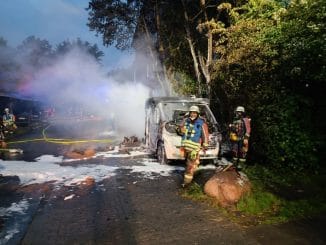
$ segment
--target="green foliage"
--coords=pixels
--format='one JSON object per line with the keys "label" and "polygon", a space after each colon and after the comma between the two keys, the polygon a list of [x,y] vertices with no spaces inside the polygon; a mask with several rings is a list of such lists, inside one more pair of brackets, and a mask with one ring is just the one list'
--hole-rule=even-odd
{"label": "green foliage", "polygon": [[20,59],[22,59],[23,63],[27,64],[32,67],[36,68],[40,68],[49,65],[49,61],[53,56],[52,57],[53,54],[52,47],[48,41],[44,39],[43,40],[34,36],[30,36],[23,40],[22,44],[17,47],[17,49],[19,53]]}
{"label": "green foliage", "polygon": [[265,215],[269,214],[270,215],[279,209],[281,202],[280,198],[279,198],[275,195],[269,192],[263,190],[260,186],[256,186],[252,191],[251,193],[245,196],[238,202],[236,206],[237,210],[251,215]]}
{"label": "green foliage", "polygon": [[184,95],[188,95],[188,96],[196,94],[197,89],[197,85],[195,80],[194,80],[186,74],[181,72],[175,72],[174,74],[170,76],[173,80],[172,81],[172,85],[174,90],[177,94]]}
{"label": "green foliage", "polygon": [[202,187],[198,184],[196,182],[192,182],[186,189],[185,188],[182,194],[184,197],[189,198],[193,200],[195,200],[200,201],[208,199],[208,198],[203,191]]}
{"label": "green foliage", "polygon": [[273,18],[276,12],[281,8],[283,4],[280,2],[273,0],[249,0],[248,3],[243,6],[242,6],[241,10],[244,11],[243,18],[248,19],[255,19],[255,20],[263,18],[263,19],[268,18]]}
{"label": "green foliage", "polygon": [[322,200],[318,199],[319,200],[304,200],[288,201],[284,201],[282,206],[279,211],[279,215],[278,220],[283,221],[287,221],[287,220],[303,218],[307,216],[312,216],[322,212],[325,212],[326,208],[326,204],[323,202],[326,200]]}
{"label": "green foliage", "polygon": [[89,26],[90,30],[95,31],[99,34],[102,34],[103,44],[107,45],[111,45],[115,44],[118,49],[125,49],[129,48],[132,44],[132,38],[135,32],[136,27],[140,9],[144,1],[124,1],[114,0],[110,1],[104,0],[91,0],[87,9],[89,12],[89,21],[87,25]]}
{"label": "green foliage", "polygon": [[[102,56],[103,56],[103,52],[99,50],[96,44],[92,45],[88,42],[84,42],[79,39],[73,42],[65,41],[63,42],[54,50],[49,42],[33,36],[29,36],[16,48],[10,47],[4,39],[0,37],[0,72],[2,81],[4,82],[3,89],[12,88],[12,86],[22,80],[29,79],[39,70],[50,66],[57,61],[74,48],[77,47],[95,58],[99,63]],[[8,84],[12,84],[9,87]]]}
{"label": "green foliage", "polygon": [[78,38],[74,41],[64,41],[58,44],[55,50],[55,54],[58,56],[63,55],[65,55],[75,49],[81,50],[95,58],[99,63],[104,55],[104,53],[100,50],[96,44],[92,45],[88,42],[87,41],[83,42],[80,38]]}
{"label": "green foliage", "polygon": [[253,188],[251,194],[243,198],[237,205],[237,210],[243,213],[259,217],[260,222],[265,223],[278,223],[315,215],[326,211],[326,206],[325,202],[326,198],[326,193],[324,187],[325,174],[312,175],[308,176],[304,174],[299,175],[294,172],[289,172],[282,173],[276,170],[269,170],[263,167],[257,166],[247,169],[247,173],[253,184]]}
{"label": "green foliage", "polygon": [[[255,182],[255,186],[252,191],[249,195],[245,196],[238,202],[235,209],[245,215],[248,215],[255,218],[256,222],[263,223],[280,223],[315,215],[322,212],[326,212],[325,195],[324,190],[318,193],[319,197],[315,198],[303,197],[299,199],[289,200],[283,198],[278,195],[264,189],[265,186],[260,182]],[[272,182],[272,179],[269,180]]]}
{"label": "green foliage", "polygon": [[[228,100],[225,104],[231,105],[231,109],[240,104],[245,105],[248,113],[252,118],[252,132],[250,154],[252,160],[263,163],[278,169],[289,169],[299,172],[305,169],[314,170],[318,169],[318,161],[316,149],[316,141],[314,135],[318,135],[320,143],[325,137],[325,130],[321,128],[326,124],[322,113],[314,113],[314,107],[321,108],[325,104],[325,100],[321,93],[325,87],[324,79],[326,50],[325,45],[325,1],[316,3],[309,1],[297,5],[292,3],[287,10],[273,1],[264,1],[250,1],[242,9],[246,10],[234,25],[226,29],[227,42],[216,47],[219,59],[216,60],[213,74],[217,95]],[[226,122],[232,119],[225,118]]]}
{"label": "green foliage", "polygon": [[282,55],[280,58],[281,63],[281,75],[288,79],[287,85],[301,93],[305,92],[307,84],[312,87],[321,85],[325,86],[326,66],[326,8],[326,2],[322,0],[309,0],[302,3],[294,1],[286,12],[282,16],[280,24],[277,27],[278,36],[272,37],[269,41],[278,47]]}
{"label": "green foliage", "polygon": [[252,184],[251,192],[243,196],[235,206],[223,209],[217,204],[215,199],[207,196],[203,191],[203,185],[205,181],[201,184],[194,182],[181,191],[181,195],[186,198],[197,201],[206,203],[211,206],[223,211],[237,222],[249,225],[261,223],[281,223],[315,215],[326,211],[326,193],[324,187],[324,183],[325,175],[321,174],[308,176],[303,174],[299,175],[294,172],[290,172],[282,173],[274,169],[269,169],[259,166],[254,166],[246,169],[246,173]]}
{"label": "green foliage", "polygon": [[274,167],[281,169],[283,168],[301,171],[305,168],[312,170],[316,167],[316,159],[314,149],[314,145],[309,131],[307,128],[303,129],[304,121],[310,115],[306,113],[305,118],[299,117],[302,113],[302,108],[299,103],[299,98],[281,92],[281,93],[274,95],[274,98],[271,98],[269,102],[258,105],[256,113],[254,114],[256,118],[255,133],[257,137],[253,138],[258,142],[253,144],[253,150],[256,152],[264,152],[265,156],[264,159]]}

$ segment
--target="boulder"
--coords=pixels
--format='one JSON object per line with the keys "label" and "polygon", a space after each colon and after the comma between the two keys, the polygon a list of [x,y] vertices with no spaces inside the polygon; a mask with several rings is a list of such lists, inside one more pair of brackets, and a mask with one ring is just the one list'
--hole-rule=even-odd
{"label": "boulder", "polygon": [[216,171],[214,175],[205,183],[204,187],[204,191],[207,195],[216,199],[219,205],[223,207],[230,206],[236,204],[244,194],[250,192],[251,186],[250,182],[247,176],[242,172],[238,172],[234,167],[226,171]]}

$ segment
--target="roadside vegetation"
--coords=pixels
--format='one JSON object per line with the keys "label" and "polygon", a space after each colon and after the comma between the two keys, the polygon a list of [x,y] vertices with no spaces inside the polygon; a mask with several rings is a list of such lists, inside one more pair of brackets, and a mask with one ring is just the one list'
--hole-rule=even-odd
{"label": "roadside vegetation", "polygon": [[[133,48],[153,60],[150,65],[137,68],[157,71],[149,79],[160,84],[167,94],[190,95],[204,96],[210,98],[212,108],[224,131],[232,118],[234,108],[239,105],[245,106],[247,114],[252,118],[252,135],[250,141],[250,162],[266,167],[277,172],[290,173],[295,172],[305,174],[317,173],[325,158],[326,99],[324,95],[326,71],[326,45],[325,41],[326,25],[326,2],[322,0],[255,0],[233,1],[204,0],[192,1],[183,0],[177,1],[118,1],[94,0],[89,3],[89,28],[101,35],[105,44],[113,45],[122,50]],[[173,89],[162,86],[165,80],[169,80]],[[141,56],[135,56],[135,63],[142,63]]]}
{"label": "roadside vegetation", "polygon": [[237,223],[247,226],[259,224],[271,224],[282,223],[295,220],[317,216],[326,213],[326,208],[325,173],[316,175],[296,174],[280,174],[261,166],[250,166],[246,168],[245,172],[251,181],[252,187],[252,191],[241,199],[236,205],[223,208],[219,206],[214,198],[209,197],[204,193],[203,188],[204,181],[202,180],[204,173],[200,172],[197,174],[196,181],[187,188],[181,191],[182,196],[189,199],[200,202],[204,202],[222,211]]}

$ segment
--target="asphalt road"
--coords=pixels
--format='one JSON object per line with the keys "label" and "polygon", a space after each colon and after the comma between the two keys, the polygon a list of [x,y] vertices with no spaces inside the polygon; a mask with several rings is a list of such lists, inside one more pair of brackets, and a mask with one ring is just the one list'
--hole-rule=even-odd
{"label": "asphalt road", "polygon": [[[114,174],[102,174],[100,179],[93,178],[85,179],[78,184],[66,185],[59,185],[54,182],[47,182],[22,186],[19,181],[13,177],[11,184],[7,189],[0,189],[0,216],[2,220],[0,224],[0,244],[176,244],[325,244],[325,240],[321,236],[321,232],[306,224],[299,223],[276,226],[267,225],[247,228],[239,226],[228,219],[226,215],[204,203],[194,202],[183,198],[180,194],[180,184],[182,179],[183,165],[173,166],[167,174],[163,174],[164,170],[150,172],[148,168],[152,162],[153,169],[158,166],[150,156],[146,155],[121,157],[118,153],[115,157],[99,157],[78,161],[57,163],[61,168],[72,167],[78,169],[86,166],[90,169],[99,165],[114,169]],[[80,145],[65,145],[39,141],[10,145],[24,149],[24,154],[10,158],[3,157],[8,160],[18,159],[25,161],[31,161],[39,156],[51,154],[58,156],[81,147]],[[90,137],[86,132],[88,127],[81,122],[77,124],[63,123],[53,124],[46,132],[49,136],[58,138],[65,137],[77,138],[79,129],[81,133],[80,137]],[[12,217],[7,216],[4,210],[14,202],[18,203],[22,200],[27,200],[29,206],[24,214],[20,213]],[[42,130],[36,130],[23,137],[30,139],[41,137]],[[97,149],[106,149],[108,143],[96,144]],[[147,168],[143,171],[133,171],[138,168],[143,168],[147,158]],[[16,232],[11,237],[8,231],[16,227]],[[113,141],[110,146],[117,143]],[[91,129],[93,136],[95,131]]]}

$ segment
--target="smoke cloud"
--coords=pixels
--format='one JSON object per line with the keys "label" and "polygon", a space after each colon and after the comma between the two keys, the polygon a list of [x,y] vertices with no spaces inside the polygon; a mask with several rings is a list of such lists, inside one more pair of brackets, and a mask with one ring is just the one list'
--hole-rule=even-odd
{"label": "smoke cloud", "polygon": [[46,101],[49,105],[55,107],[57,115],[64,116],[81,113],[88,115],[98,116],[105,119],[104,122],[113,125],[107,125],[116,130],[122,136],[126,136],[135,135],[139,137],[144,137],[145,111],[145,101],[150,95],[150,89],[145,85],[132,78],[116,79],[113,77],[109,77],[102,67],[96,61],[93,57],[78,49],[74,49],[66,55],[57,60],[54,64],[36,72],[31,79],[24,81],[23,89],[22,93],[26,96],[37,98],[42,101]]}

